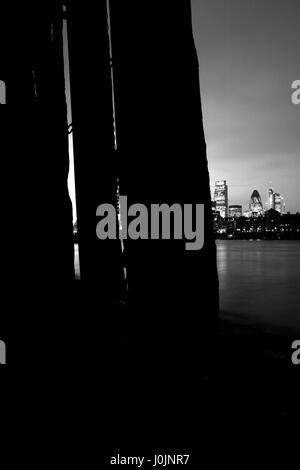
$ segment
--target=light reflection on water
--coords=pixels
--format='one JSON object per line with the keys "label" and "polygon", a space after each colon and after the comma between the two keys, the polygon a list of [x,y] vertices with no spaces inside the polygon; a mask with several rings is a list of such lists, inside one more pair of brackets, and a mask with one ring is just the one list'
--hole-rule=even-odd
{"label": "light reflection on water", "polygon": [[283,329],[288,328],[300,332],[300,241],[267,241],[229,240],[217,240],[217,254],[220,290],[220,305],[223,317],[227,316],[252,325],[272,329],[279,327]]}

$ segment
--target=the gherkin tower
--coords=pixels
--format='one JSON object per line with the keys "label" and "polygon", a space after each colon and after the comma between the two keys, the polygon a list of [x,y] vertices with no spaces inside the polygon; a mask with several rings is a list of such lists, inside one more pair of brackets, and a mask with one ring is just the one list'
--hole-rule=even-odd
{"label": "the gherkin tower", "polygon": [[249,205],[249,209],[254,217],[261,216],[263,213],[263,206],[261,198],[259,192],[256,190],[254,190],[251,196]]}

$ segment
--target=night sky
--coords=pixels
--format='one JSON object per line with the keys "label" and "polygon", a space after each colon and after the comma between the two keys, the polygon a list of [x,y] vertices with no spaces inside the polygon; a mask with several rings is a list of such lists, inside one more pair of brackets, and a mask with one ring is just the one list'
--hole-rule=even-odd
{"label": "night sky", "polygon": [[300,0],[192,0],[194,37],[200,65],[200,80],[205,131],[208,150],[208,160],[212,188],[216,179],[226,179],[229,186],[229,204],[242,204],[244,211],[248,206],[251,192],[256,188],[265,202],[269,181],[284,196],[287,210],[293,212],[300,211],[300,106],[293,105],[291,101],[291,83],[300,78]]}

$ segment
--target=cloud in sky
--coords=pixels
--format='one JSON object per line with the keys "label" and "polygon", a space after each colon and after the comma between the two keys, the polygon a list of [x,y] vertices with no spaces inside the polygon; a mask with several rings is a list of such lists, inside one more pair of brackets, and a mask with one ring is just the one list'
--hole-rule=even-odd
{"label": "cloud in sky", "polygon": [[258,189],[264,201],[269,182],[285,197],[287,208],[293,212],[300,210],[300,123],[300,106],[293,105],[291,101],[291,85],[293,81],[300,78],[299,52],[296,47],[300,42],[300,2],[295,0],[201,0],[192,0],[194,37],[200,63],[200,80],[205,131],[207,144],[211,183],[218,179],[227,179],[229,186],[229,203],[242,203],[246,209],[253,189]]}

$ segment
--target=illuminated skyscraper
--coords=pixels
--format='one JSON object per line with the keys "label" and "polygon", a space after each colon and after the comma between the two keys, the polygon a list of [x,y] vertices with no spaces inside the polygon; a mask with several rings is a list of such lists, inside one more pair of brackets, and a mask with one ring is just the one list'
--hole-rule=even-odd
{"label": "illuminated skyscraper", "polygon": [[274,196],[274,209],[280,213],[281,214],[283,214],[285,212],[285,208],[284,199],[279,193],[275,193]]}
{"label": "illuminated skyscraper", "polygon": [[242,215],[242,206],[240,205],[230,205],[229,208],[229,217],[235,217],[233,218],[241,217]]}
{"label": "illuminated skyscraper", "polygon": [[263,205],[258,191],[256,190],[254,190],[251,196],[249,205],[249,209],[252,214],[253,217],[261,216],[263,213]]}
{"label": "illuminated skyscraper", "polygon": [[285,213],[285,208],[284,199],[279,193],[275,192],[274,188],[270,187],[268,191],[268,200],[267,205],[268,209],[273,209],[280,213]]}
{"label": "illuminated skyscraper", "polygon": [[268,191],[268,209],[275,209],[275,196],[274,189],[270,187]]}
{"label": "illuminated skyscraper", "polygon": [[224,218],[228,216],[228,187],[226,183],[226,180],[215,181],[214,200],[216,205],[216,209],[215,210],[219,212],[220,216]]}

